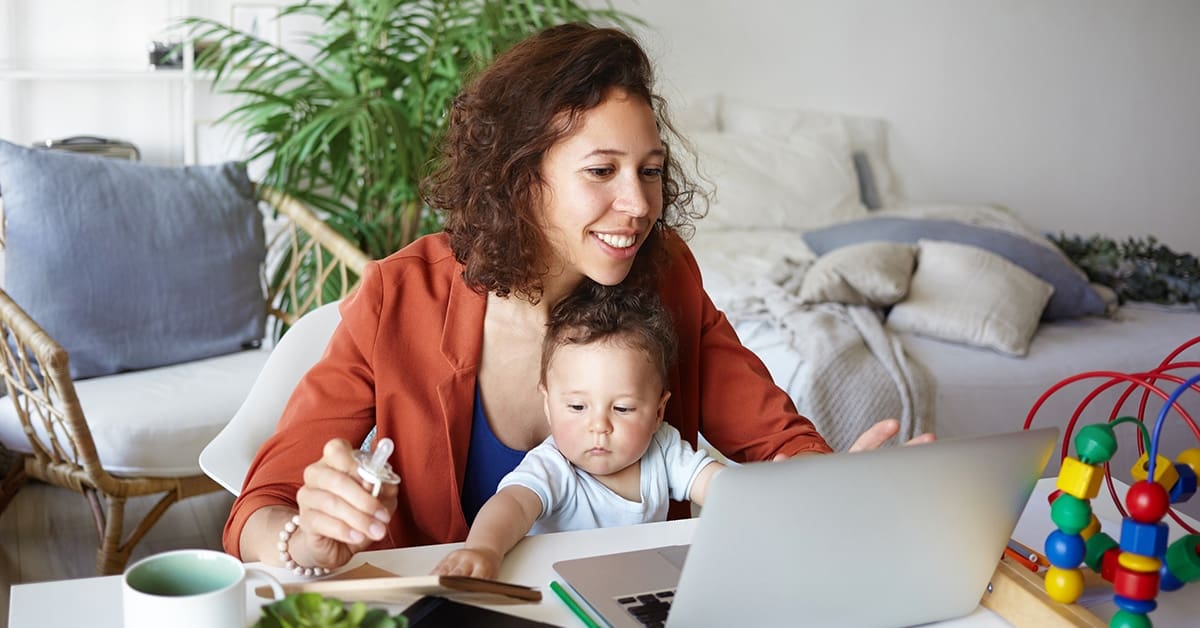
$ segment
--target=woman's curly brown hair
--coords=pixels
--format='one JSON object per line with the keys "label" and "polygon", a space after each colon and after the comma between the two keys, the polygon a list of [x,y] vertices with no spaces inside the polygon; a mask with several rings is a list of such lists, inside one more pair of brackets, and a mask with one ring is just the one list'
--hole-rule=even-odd
{"label": "woman's curly brown hair", "polygon": [[[653,65],[635,38],[619,30],[577,23],[548,28],[515,45],[466,85],[453,103],[435,169],[423,183],[422,194],[429,206],[444,211],[444,227],[457,260],[465,266],[464,279],[475,291],[507,296],[511,293],[534,303],[540,300],[549,244],[541,226],[537,209],[542,185],[541,162],[548,149],[575,129],[582,115],[601,103],[608,89],[621,88],[651,105],[660,131],[682,141],[667,118],[665,101],[653,92]],[[690,235],[691,220],[700,215],[691,208],[697,189],[685,176],[665,139],[668,152],[662,177],[664,214],[642,246],[626,283],[651,285],[666,257],[663,239],[668,231]]]}

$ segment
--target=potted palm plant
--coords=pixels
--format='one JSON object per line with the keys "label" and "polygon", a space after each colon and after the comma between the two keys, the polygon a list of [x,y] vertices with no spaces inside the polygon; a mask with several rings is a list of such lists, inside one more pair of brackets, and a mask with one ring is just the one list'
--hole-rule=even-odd
{"label": "potted palm plant", "polygon": [[490,61],[496,53],[545,26],[577,20],[626,24],[636,20],[610,8],[592,10],[572,0],[359,0],[322,2],[310,0],[282,7],[280,17],[303,15],[318,18],[321,29],[305,37],[316,52],[308,59],[216,20],[189,17],[185,22],[190,40],[205,43],[195,62],[199,69],[213,71],[216,88],[239,96],[240,104],[222,117],[252,140],[252,160],[264,155],[270,163],[262,183],[292,195],[323,213],[328,224],[355,242],[372,258],[384,257],[419,236],[439,228],[437,216],[422,204],[417,188],[441,131],[448,106],[472,68]]}

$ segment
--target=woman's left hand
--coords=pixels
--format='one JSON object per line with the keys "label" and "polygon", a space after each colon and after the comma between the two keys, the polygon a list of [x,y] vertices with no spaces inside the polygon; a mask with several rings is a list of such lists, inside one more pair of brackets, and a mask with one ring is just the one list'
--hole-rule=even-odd
{"label": "woman's left hand", "polygon": [[[867,451],[876,449],[899,432],[901,423],[896,419],[889,418],[874,424],[858,437],[847,451],[851,452]],[[932,433],[926,433],[917,436],[904,443],[906,446],[929,443],[935,441],[937,437]]]}

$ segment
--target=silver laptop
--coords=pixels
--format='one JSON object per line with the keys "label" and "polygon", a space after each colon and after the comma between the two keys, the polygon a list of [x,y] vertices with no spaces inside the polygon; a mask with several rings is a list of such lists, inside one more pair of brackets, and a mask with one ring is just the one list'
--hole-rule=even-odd
{"label": "silver laptop", "polygon": [[777,463],[761,463],[728,468],[714,479],[690,546],[668,547],[557,562],[553,568],[603,620],[616,627],[655,625],[666,611],[666,626],[904,626],[963,616],[976,608],[1017,521],[1054,448],[1059,430],[1045,429],[941,441],[929,445],[891,448],[862,453],[803,457]]}

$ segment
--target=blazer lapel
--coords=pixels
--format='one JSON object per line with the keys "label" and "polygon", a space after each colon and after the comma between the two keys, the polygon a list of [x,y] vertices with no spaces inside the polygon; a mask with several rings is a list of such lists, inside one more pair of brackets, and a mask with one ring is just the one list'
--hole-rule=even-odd
{"label": "blazer lapel", "polygon": [[461,505],[461,489],[464,479],[472,422],[474,394],[482,348],[483,323],[486,310],[486,297],[471,290],[459,276],[452,283],[441,339],[441,351],[450,367],[450,373],[437,387],[445,420],[447,445],[450,452],[447,474],[455,479],[453,494],[447,495],[449,512],[455,515],[450,518],[455,528],[452,538],[465,538],[467,527]]}

